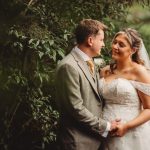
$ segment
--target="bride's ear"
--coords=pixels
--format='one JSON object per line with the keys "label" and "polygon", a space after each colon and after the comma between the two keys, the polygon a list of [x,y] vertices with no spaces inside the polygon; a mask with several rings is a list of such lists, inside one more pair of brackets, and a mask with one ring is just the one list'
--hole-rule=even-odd
{"label": "bride's ear", "polygon": [[132,55],[136,53],[137,51],[137,49],[136,48],[132,48]]}

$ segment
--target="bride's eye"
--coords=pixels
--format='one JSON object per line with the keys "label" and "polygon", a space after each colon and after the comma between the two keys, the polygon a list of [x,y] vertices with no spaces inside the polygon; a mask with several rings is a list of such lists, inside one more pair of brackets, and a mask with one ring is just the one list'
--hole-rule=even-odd
{"label": "bride's eye", "polygon": [[124,46],[125,48],[125,44],[121,42],[120,41],[119,46],[123,48]]}
{"label": "bride's eye", "polygon": [[117,41],[115,40],[111,43],[113,44],[117,44]]}

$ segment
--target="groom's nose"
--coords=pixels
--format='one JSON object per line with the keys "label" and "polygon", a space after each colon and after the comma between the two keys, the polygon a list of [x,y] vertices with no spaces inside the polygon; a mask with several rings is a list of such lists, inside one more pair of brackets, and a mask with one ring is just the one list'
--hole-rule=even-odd
{"label": "groom's nose", "polygon": [[102,45],[102,47],[105,47],[105,44],[103,40]]}

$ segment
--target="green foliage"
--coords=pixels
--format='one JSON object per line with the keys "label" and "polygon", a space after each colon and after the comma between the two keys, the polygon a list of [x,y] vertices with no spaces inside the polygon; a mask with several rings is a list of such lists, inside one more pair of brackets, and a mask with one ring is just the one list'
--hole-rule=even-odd
{"label": "green foliage", "polygon": [[134,6],[129,9],[129,14],[127,16],[127,21],[129,22],[129,26],[130,26],[138,30],[141,35],[141,36],[143,40],[147,50],[150,56],[150,47],[149,43],[150,39],[150,7],[146,5],[142,6],[138,4],[135,4]]}
{"label": "green foliage", "polygon": [[[108,32],[106,32],[106,48],[103,52],[102,56],[108,63],[110,58],[110,44],[112,37],[116,31],[125,26],[126,8],[132,5],[134,1],[130,0],[126,0],[122,2],[118,0],[114,1],[109,1],[91,0],[87,1],[83,0],[72,0],[68,1],[56,0],[32,0],[28,1],[24,0],[1,0],[0,3],[1,8],[0,13],[0,18],[2,23],[0,26],[0,47],[1,45],[0,54],[0,97],[1,101],[0,108],[0,123],[1,127],[0,132],[0,149],[9,150],[16,150],[45,149],[52,148],[50,143],[55,143],[56,137],[58,114],[55,104],[55,93],[54,74],[57,62],[63,58],[65,54],[70,51],[75,42],[74,39],[73,31],[79,21],[84,18],[89,18],[101,20],[108,25]],[[141,4],[145,4],[144,0]]]}
{"label": "green foliage", "polygon": [[[7,147],[5,149],[16,148],[16,140],[23,136],[27,132],[29,137],[34,133],[38,136],[32,137],[35,142],[39,141],[41,137],[41,148],[44,147],[43,143],[48,143],[52,141],[55,141],[56,137],[54,130],[55,130],[57,121],[58,115],[57,111],[52,108],[52,100],[54,99],[54,95],[51,94],[54,89],[54,81],[52,80],[54,72],[51,68],[54,68],[56,64],[56,59],[61,58],[64,56],[62,49],[59,49],[58,45],[54,43],[54,39],[53,36],[47,37],[43,37],[43,39],[35,39],[29,37],[18,31],[14,27],[9,30],[8,36],[8,40],[5,44],[1,50],[1,63],[2,69],[0,74],[1,84],[0,86],[2,97],[0,97],[6,101],[3,105],[5,107],[0,109],[6,112],[6,116],[2,117],[3,123],[3,128],[6,132],[1,135],[1,144],[4,148],[6,143]],[[16,126],[20,129],[19,134],[15,135],[13,132],[17,133]],[[21,139],[29,142],[28,144],[33,142],[23,138]],[[15,122],[17,118],[19,122]],[[22,113],[21,107],[24,111]],[[51,87],[51,90],[47,89]],[[28,149],[30,147],[24,147]],[[30,131],[27,130],[33,129]],[[11,141],[12,143],[8,142]],[[15,137],[16,135],[17,139]]]}

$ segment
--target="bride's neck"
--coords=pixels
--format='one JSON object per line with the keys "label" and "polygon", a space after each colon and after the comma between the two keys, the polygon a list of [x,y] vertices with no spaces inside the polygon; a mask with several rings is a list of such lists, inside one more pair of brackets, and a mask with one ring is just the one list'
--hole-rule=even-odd
{"label": "bride's neck", "polygon": [[131,68],[132,67],[134,62],[131,60],[127,60],[129,61],[117,61],[116,64],[117,65],[116,69],[121,72],[121,71],[125,71]]}

